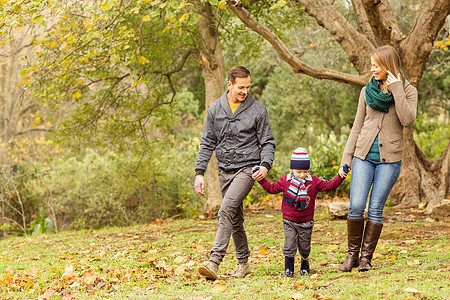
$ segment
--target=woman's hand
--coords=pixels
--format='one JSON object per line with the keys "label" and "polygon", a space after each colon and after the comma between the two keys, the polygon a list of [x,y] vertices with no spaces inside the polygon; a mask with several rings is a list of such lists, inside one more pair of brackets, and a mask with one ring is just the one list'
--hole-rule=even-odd
{"label": "woman's hand", "polygon": [[389,85],[395,82],[401,81],[401,74],[399,73],[396,78],[388,69],[387,71],[387,78],[386,83]]}

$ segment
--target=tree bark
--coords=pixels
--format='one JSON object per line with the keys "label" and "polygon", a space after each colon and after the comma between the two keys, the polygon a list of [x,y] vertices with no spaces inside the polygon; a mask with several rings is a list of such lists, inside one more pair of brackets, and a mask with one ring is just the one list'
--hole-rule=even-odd
{"label": "tree bark", "polygon": [[[225,69],[223,56],[219,40],[218,25],[218,20],[209,4],[205,4],[200,13],[200,17],[198,20],[197,25],[201,38],[202,43],[199,57],[199,61],[202,69],[205,85],[205,110],[207,111],[212,102],[221,96],[224,91]],[[205,172],[205,181],[207,185],[207,200],[204,206],[203,211],[205,215],[210,216],[216,212],[220,206],[222,200],[218,178],[218,173],[217,160],[214,153]]]}
{"label": "tree bark", "polygon": [[[450,12],[450,0],[427,0],[423,2],[419,11],[407,36],[402,33],[388,4],[385,0],[353,0],[355,16],[359,27],[359,31],[354,28],[331,3],[325,0],[296,0],[311,17],[315,18],[318,24],[331,33],[338,42],[358,71],[361,76],[345,77],[339,72],[332,70],[318,68],[306,64],[300,60],[290,51],[276,34],[258,21],[242,6],[240,0],[227,0],[229,6],[245,25],[269,41],[282,59],[292,67],[294,72],[301,73],[320,79],[328,79],[349,84],[364,85],[370,77],[370,54],[375,47],[390,44],[396,48],[402,58],[404,72],[410,83],[417,87],[423,74],[427,62],[435,39]],[[449,182],[449,143],[438,160],[433,162],[427,160],[414,141],[413,136],[413,127],[404,128],[404,136],[405,144],[403,156],[402,172],[390,195],[398,205],[405,206],[415,206],[421,203],[427,205],[429,212],[436,203],[447,197],[450,189]]]}

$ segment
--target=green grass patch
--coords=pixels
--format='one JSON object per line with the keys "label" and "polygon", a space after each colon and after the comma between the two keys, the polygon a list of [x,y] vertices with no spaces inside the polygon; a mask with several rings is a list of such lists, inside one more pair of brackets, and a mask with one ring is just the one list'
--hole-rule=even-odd
{"label": "green grass patch", "polygon": [[[445,299],[450,293],[448,282],[450,274],[448,263],[450,259],[448,237],[450,225],[440,222],[414,222],[386,221],[373,260],[374,269],[368,272],[339,273],[337,269],[346,256],[346,220],[333,220],[320,208],[316,215],[310,259],[311,271],[310,276],[300,276],[297,272],[294,278],[288,279],[281,278],[284,266],[282,250],[284,240],[280,211],[260,212],[246,211],[246,226],[251,254],[250,261],[253,273],[244,279],[232,279],[227,276],[236,266],[232,240],[227,254],[219,270],[224,280],[208,281],[197,274],[197,267],[207,260],[215,237],[216,220],[189,219],[165,221],[159,223],[120,228],[114,227],[90,231],[74,231],[28,237],[11,237],[0,241],[0,299],[221,299]],[[295,268],[299,269],[299,260],[297,255]]]}

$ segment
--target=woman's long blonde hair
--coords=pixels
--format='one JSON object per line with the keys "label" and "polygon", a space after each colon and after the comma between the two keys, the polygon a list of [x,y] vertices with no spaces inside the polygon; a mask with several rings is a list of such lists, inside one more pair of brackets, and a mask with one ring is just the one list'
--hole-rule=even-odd
{"label": "woman's long blonde hair", "polygon": [[[393,47],[389,45],[385,45],[377,48],[370,54],[376,64],[385,72],[389,71],[396,76],[400,73],[402,77],[402,81],[405,77],[401,71],[401,62],[400,57],[397,51]],[[380,90],[386,93],[389,93],[388,86],[385,80],[380,86]]]}

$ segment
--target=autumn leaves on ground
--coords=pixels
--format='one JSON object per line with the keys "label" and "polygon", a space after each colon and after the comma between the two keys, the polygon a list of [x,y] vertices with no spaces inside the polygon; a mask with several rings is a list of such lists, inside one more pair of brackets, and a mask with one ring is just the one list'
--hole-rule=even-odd
{"label": "autumn leaves on ground", "polygon": [[244,279],[232,279],[228,277],[236,263],[231,242],[228,253],[219,270],[223,280],[207,281],[197,274],[198,265],[206,261],[215,235],[216,220],[206,220],[198,217],[190,220],[159,220],[151,224],[122,228],[110,228],[94,231],[83,231],[25,237],[10,237],[0,241],[0,299],[7,299],[346,299],[449,299],[450,255],[449,234],[450,224],[427,219],[420,210],[401,210],[387,209],[385,226],[374,257],[374,270],[363,273],[337,273],[338,265],[345,258],[346,238],[346,220],[335,220],[328,215],[324,204],[319,204],[316,214],[311,256],[311,275],[302,277],[297,273],[293,279],[280,278],[284,265],[282,252],[283,238],[280,210],[266,206],[247,208],[245,222],[252,254],[250,259],[253,273]]}

